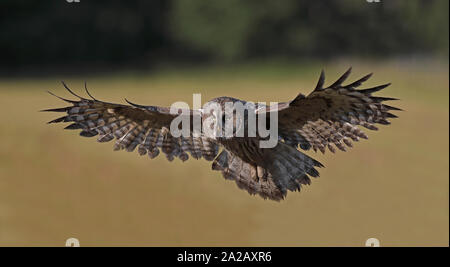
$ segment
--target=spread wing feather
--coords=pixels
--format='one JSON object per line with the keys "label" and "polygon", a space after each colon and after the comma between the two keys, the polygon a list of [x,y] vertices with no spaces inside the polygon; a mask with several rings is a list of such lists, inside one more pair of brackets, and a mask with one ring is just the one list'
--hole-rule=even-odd
{"label": "spread wing feather", "polygon": [[[169,108],[153,106],[144,106],[132,103],[126,100],[130,105],[117,104],[100,101],[92,97],[86,87],[86,92],[93,99],[86,99],[76,94],[63,83],[64,87],[73,95],[80,99],[76,101],[55,96],[73,105],[62,108],[42,110],[53,112],[63,112],[67,114],[48,123],[70,122],[71,124],[64,129],[81,130],[80,135],[86,137],[98,136],[97,142],[108,142],[115,139],[114,150],[125,150],[129,152],[134,151],[137,146],[139,155],[148,154],[151,159],[163,152],[170,161],[177,157],[184,161],[189,158],[188,153],[193,157],[197,159],[204,158],[210,161],[214,159],[218,152],[218,146],[215,141],[203,136],[197,137],[180,137],[176,138],[171,135],[169,130],[171,121],[178,115],[171,114]],[[192,123],[192,116],[198,116],[194,111],[190,110],[189,115]]]}
{"label": "spread wing feather", "polygon": [[331,152],[335,152],[337,148],[343,151],[352,146],[352,141],[357,141],[361,138],[368,139],[367,135],[357,126],[362,126],[370,130],[378,130],[376,124],[386,125],[391,123],[387,119],[398,117],[390,112],[401,109],[384,104],[385,101],[397,99],[393,98],[372,96],[372,94],[388,87],[389,83],[371,88],[358,90],[359,86],[370,78],[372,74],[367,75],[358,80],[347,85],[342,85],[351,73],[351,67],[335,82],[324,89],[325,77],[323,70],[316,87],[307,97],[300,94],[292,101],[277,104],[268,108],[269,112],[277,111],[279,118],[279,128],[280,136],[286,144],[304,149],[312,147],[315,151],[319,150],[324,153],[327,147]]}

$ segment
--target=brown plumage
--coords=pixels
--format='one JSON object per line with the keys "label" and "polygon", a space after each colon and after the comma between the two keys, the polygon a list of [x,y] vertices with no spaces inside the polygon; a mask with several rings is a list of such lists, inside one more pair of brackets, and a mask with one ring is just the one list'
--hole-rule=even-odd
{"label": "brown plumage", "polygon": [[[190,156],[196,159],[203,158],[212,162],[212,169],[220,171],[226,179],[234,180],[239,188],[245,189],[251,194],[258,194],[265,199],[280,200],[284,198],[288,191],[300,190],[302,185],[310,184],[310,177],[319,177],[316,167],[323,167],[322,164],[299,151],[311,149],[324,153],[327,149],[334,153],[338,149],[344,151],[361,138],[367,139],[367,136],[358,126],[377,131],[376,124],[389,124],[388,119],[397,117],[391,111],[400,109],[382,103],[393,98],[377,97],[371,94],[386,88],[389,84],[358,90],[359,86],[370,78],[371,74],[347,85],[342,85],[351,72],[351,68],[332,84],[324,89],[325,76],[322,70],[317,87],[307,96],[300,94],[292,101],[271,106],[267,106],[265,110],[257,109],[256,114],[278,112],[278,144],[272,148],[262,148],[258,147],[259,137],[209,137],[204,135],[174,138],[169,130],[170,124],[178,114],[171,114],[168,107],[144,106],[131,103],[127,101],[129,105],[108,103],[94,99],[86,88],[87,94],[93,99],[87,99],[75,94],[63,83],[66,89],[80,100],[75,101],[57,97],[73,105],[65,108],[49,109],[44,111],[63,112],[67,114],[48,123],[71,122],[65,129],[79,129],[81,136],[89,137],[98,136],[98,142],[107,142],[115,139],[114,150],[133,151],[137,148],[139,154],[153,158],[162,153],[171,161],[176,157],[184,161]],[[221,97],[212,100],[207,103],[218,103],[223,109],[226,102],[240,102],[246,105],[246,101],[228,97]],[[185,116],[189,116],[192,123],[194,116],[205,117],[202,110],[189,110]],[[247,114],[243,119],[247,121]]]}

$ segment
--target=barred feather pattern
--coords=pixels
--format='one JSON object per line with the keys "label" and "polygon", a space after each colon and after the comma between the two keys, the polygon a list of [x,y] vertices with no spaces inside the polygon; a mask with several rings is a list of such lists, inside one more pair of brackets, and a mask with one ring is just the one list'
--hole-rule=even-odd
{"label": "barred feather pattern", "polygon": [[64,129],[81,130],[80,135],[86,137],[98,136],[97,142],[108,142],[115,139],[113,150],[124,150],[131,152],[137,148],[139,154],[142,155],[148,154],[149,158],[154,158],[162,152],[170,162],[176,157],[184,161],[189,160],[189,154],[196,159],[204,158],[209,161],[213,160],[218,152],[218,146],[215,141],[203,136],[197,137],[181,137],[175,138],[170,134],[169,127],[173,116],[168,114],[168,109],[149,106],[134,107],[125,105],[108,103],[92,99],[86,99],[75,94],[66,87],[71,93],[80,98],[78,102],[58,97],[73,106],[62,108],[45,110],[43,111],[64,112],[67,114],[48,123],[69,122],[73,122]]}
{"label": "barred feather pattern", "polygon": [[259,194],[262,198],[267,199],[267,198],[278,201],[283,199],[285,195],[280,188],[276,185],[272,176],[265,167],[245,162],[238,156],[224,149],[213,162],[212,169],[214,170],[221,171],[224,178],[230,180],[234,180],[239,188],[245,190],[252,195]]}
{"label": "barred feather pattern", "polygon": [[[325,152],[327,149],[334,153],[337,149],[344,151],[353,146],[352,142],[368,138],[361,127],[371,130],[377,130],[377,124],[386,125],[390,123],[388,119],[398,117],[390,112],[401,109],[384,104],[384,102],[395,98],[379,97],[372,95],[390,85],[386,84],[366,89],[358,89],[360,85],[370,78],[371,74],[347,85],[342,85],[351,73],[351,67],[334,83],[324,89],[325,77],[323,71],[313,92],[306,96],[299,94],[294,100],[270,106],[258,106],[255,112],[278,112],[279,133],[277,145],[273,148],[262,148],[258,147],[259,137],[240,137],[211,139],[205,136],[173,137],[169,130],[170,124],[177,115],[170,114],[169,108],[137,105],[125,100],[131,105],[114,104],[97,100],[86,90],[91,99],[80,97],[63,84],[70,93],[80,99],[76,101],[60,98],[73,105],[68,107],[45,110],[67,114],[48,123],[71,122],[65,129],[81,130],[80,135],[87,137],[97,136],[98,142],[108,142],[114,140],[114,150],[138,151],[139,155],[147,155],[151,158],[157,157],[161,152],[171,161],[177,157],[183,161],[187,160],[190,156],[196,159],[203,158],[212,162],[212,169],[220,171],[226,179],[234,180],[238,186],[252,194],[257,194],[264,198],[278,201],[284,198],[288,191],[299,191],[303,185],[309,185],[312,178],[320,176],[316,168],[324,167],[321,163],[302,153],[299,149]],[[246,102],[232,97],[220,97],[210,101],[224,106],[226,102]],[[198,111],[189,110],[189,116],[196,116]],[[224,148],[218,155],[219,146]]]}
{"label": "barred feather pattern", "polygon": [[288,191],[300,191],[303,184],[308,186],[311,182],[310,177],[319,177],[319,172],[314,168],[319,167],[323,167],[323,165],[292,147],[280,142],[274,149],[259,149],[264,158],[263,162],[246,161],[239,150],[230,151],[229,149],[223,149],[222,151],[213,162],[212,169],[221,171],[224,178],[230,180],[234,180],[239,188],[246,190],[250,195],[258,194],[263,198],[278,201],[284,199]]}
{"label": "barred feather pattern", "polygon": [[378,130],[376,124],[389,125],[389,118],[398,118],[390,112],[401,109],[384,104],[385,101],[398,99],[373,96],[372,94],[388,87],[390,83],[366,89],[357,89],[361,84],[370,78],[372,74],[367,75],[356,81],[345,86],[341,84],[347,79],[351,72],[351,67],[334,83],[327,88],[323,88],[325,77],[323,71],[315,90],[306,97],[301,94],[291,102],[280,104],[276,107],[270,108],[279,112],[280,138],[287,144],[307,150],[312,147],[314,151],[318,150],[325,154],[326,148],[334,153],[338,149],[344,151],[353,146],[352,141],[357,142],[360,138],[369,139],[359,126],[372,130]]}

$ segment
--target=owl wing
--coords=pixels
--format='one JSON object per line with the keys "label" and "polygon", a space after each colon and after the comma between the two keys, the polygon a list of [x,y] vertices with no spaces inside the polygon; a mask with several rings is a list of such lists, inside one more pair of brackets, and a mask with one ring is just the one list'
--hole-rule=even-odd
{"label": "owl wing", "polygon": [[401,109],[384,104],[384,101],[397,100],[393,98],[372,96],[372,94],[388,87],[390,83],[366,89],[357,89],[361,84],[370,78],[372,74],[367,75],[356,81],[346,85],[342,85],[351,73],[351,67],[333,84],[325,88],[323,86],[326,79],[322,70],[316,89],[307,96],[300,94],[292,101],[270,106],[266,112],[278,112],[279,128],[279,134],[282,140],[287,144],[307,150],[312,147],[315,151],[320,150],[323,154],[327,147],[331,152],[335,152],[335,146],[342,151],[346,151],[346,146],[352,147],[352,141],[357,141],[361,138],[368,139],[367,135],[358,127],[359,125],[371,130],[377,130],[376,124],[389,125],[388,119],[398,117],[390,111]]}
{"label": "owl wing", "polygon": [[[214,159],[218,152],[218,144],[213,140],[203,136],[194,137],[191,133],[189,137],[173,137],[169,130],[172,120],[179,114],[171,114],[169,108],[165,107],[149,106],[145,106],[134,104],[126,100],[130,105],[117,104],[100,101],[91,96],[86,87],[86,91],[92,99],[87,99],[79,96],[73,92],[63,83],[64,87],[80,100],[70,100],[54,95],[64,101],[73,105],[61,108],[42,110],[53,112],[63,112],[67,114],[48,123],[70,122],[71,124],[64,129],[81,130],[80,135],[86,137],[98,136],[97,142],[107,142],[115,139],[114,150],[125,150],[129,152],[134,151],[138,146],[138,154],[143,155],[148,154],[151,159],[158,156],[161,150],[166,156],[168,160],[172,161],[175,157],[179,157],[183,162],[189,158],[188,153],[196,159],[203,158],[210,161]],[[189,115],[191,124],[194,116],[202,116],[198,112],[191,110],[181,113]]]}

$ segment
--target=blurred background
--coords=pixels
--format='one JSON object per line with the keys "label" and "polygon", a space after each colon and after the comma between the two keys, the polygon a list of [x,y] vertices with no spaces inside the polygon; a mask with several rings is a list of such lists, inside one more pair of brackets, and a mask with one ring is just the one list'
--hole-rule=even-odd
{"label": "blurred background", "polygon": [[[3,0],[0,4],[0,108],[0,138],[0,246],[64,246],[66,238],[75,237],[84,246],[362,246],[369,237],[379,238],[382,246],[448,246],[449,230],[449,84],[448,71],[449,41],[448,1],[403,0],[374,2],[364,0],[328,1],[260,0],[236,1],[169,0],[163,1],[49,1]],[[348,152],[334,155],[307,153],[325,164],[320,177],[299,193],[290,193],[285,201],[277,203],[250,196],[218,173],[210,170],[210,162],[191,160],[183,163],[177,159],[171,163],[162,156],[152,160],[134,153],[112,152],[112,143],[100,144],[70,131],[62,131],[63,126],[44,124],[58,115],[39,113],[41,109],[65,106],[59,100],[45,93],[47,89],[59,95],[68,96],[59,82],[63,79],[74,91],[81,92],[85,80],[94,95],[103,100],[122,103],[124,97],[141,104],[168,106],[177,101],[192,103],[192,93],[201,93],[203,101],[225,95],[255,101],[288,101],[299,93],[308,94],[316,84],[321,69],[325,69],[329,83],[341,75],[349,66],[353,66],[352,80],[374,71],[374,76],[366,86],[392,82],[380,95],[401,98],[394,105],[406,110],[391,125],[369,133],[369,141],[363,140]]]}

